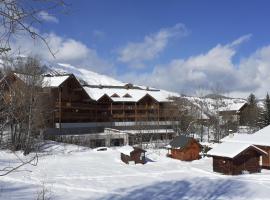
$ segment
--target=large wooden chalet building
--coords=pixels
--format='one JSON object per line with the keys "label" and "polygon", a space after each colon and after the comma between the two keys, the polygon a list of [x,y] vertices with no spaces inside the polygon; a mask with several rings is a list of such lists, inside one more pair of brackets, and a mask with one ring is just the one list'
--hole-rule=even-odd
{"label": "large wooden chalet building", "polygon": [[[44,75],[43,80],[42,91],[46,96],[50,104],[51,116],[48,120],[48,128],[45,132],[49,135],[74,135],[89,134],[98,133],[104,132],[104,128],[111,128],[123,130],[129,130],[138,129],[138,127],[150,130],[157,129],[170,129],[176,113],[176,109],[172,105],[172,101],[169,99],[170,93],[146,87],[141,87],[128,84],[120,86],[96,85],[82,85],[78,79],[72,74],[66,74],[64,75]],[[23,83],[24,79],[22,74],[11,73],[3,79],[11,84],[18,82]],[[101,142],[98,147],[108,143],[106,142]],[[121,144],[125,144],[129,141],[122,141]],[[170,131],[170,137],[173,135]]]}

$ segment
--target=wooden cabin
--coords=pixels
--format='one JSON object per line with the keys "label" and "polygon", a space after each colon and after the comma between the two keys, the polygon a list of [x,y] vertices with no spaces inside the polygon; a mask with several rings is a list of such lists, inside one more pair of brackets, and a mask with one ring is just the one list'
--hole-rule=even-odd
{"label": "wooden cabin", "polygon": [[168,147],[168,157],[175,158],[173,159],[178,159],[184,161],[189,161],[196,160],[200,158],[200,156],[199,154],[201,150],[201,146],[198,141],[193,138],[182,135],[179,135],[173,139],[167,147]]}
{"label": "wooden cabin", "polygon": [[255,146],[249,144],[230,142],[226,142],[219,144],[219,145],[208,152],[208,155],[213,157],[213,170],[214,172],[218,172],[227,175],[237,175],[247,173],[257,173],[261,171],[260,161],[262,156],[267,155],[267,152],[266,152],[259,148]]}
{"label": "wooden cabin", "polygon": [[265,151],[267,154],[262,155],[262,162],[260,163],[261,167],[262,168],[266,169],[270,169],[270,125],[252,134],[231,134],[222,139],[221,141],[225,142],[229,142],[242,143],[251,144]]}
{"label": "wooden cabin", "polygon": [[146,163],[145,153],[146,151],[138,147],[126,146],[124,146],[119,149],[119,150],[121,154],[121,159],[124,163],[129,164],[129,163],[134,162],[135,164],[139,163],[144,164]]}

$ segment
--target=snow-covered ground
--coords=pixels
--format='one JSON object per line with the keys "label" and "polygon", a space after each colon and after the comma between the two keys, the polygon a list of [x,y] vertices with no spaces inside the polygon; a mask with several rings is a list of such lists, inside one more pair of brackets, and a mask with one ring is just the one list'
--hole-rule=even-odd
{"label": "snow-covered ground", "polygon": [[[270,193],[270,171],[262,169],[262,173],[237,176],[228,176],[217,174],[212,171],[212,158],[204,158],[200,160],[191,162],[183,162],[165,157],[166,150],[149,150],[146,154],[149,160],[147,164],[143,165],[127,165],[121,162],[120,157],[120,153],[115,149],[110,149],[107,151],[97,151],[86,148],[73,145],[66,145],[55,143],[50,143],[45,146],[44,150],[39,156],[38,166],[34,166],[28,165],[21,168],[16,172],[0,178],[0,199],[36,199],[43,186],[47,190],[47,195],[53,199],[108,199],[120,200],[141,199],[204,199],[269,199]],[[17,157],[12,153],[5,151],[0,151],[0,164],[1,168],[13,165],[18,161]]]}

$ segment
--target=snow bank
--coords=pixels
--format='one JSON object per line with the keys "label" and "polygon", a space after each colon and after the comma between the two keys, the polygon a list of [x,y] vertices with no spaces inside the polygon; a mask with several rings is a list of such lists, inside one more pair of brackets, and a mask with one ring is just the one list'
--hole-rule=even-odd
{"label": "snow bank", "polygon": [[[37,195],[42,189],[43,184],[51,195],[52,199],[63,200],[78,200],[76,199],[87,200],[91,199],[98,200],[111,200],[158,199],[162,200],[173,199],[188,199],[192,200],[205,199],[242,200],[247,199],[254,200],[269,199],[270,175],[270,170],[262,170],[262,173],[256,174],[250,174],[233,177],[217,174],[212,171],[212,158],[206,158],[190,162],[184,162],[166,157],[167,150],[155,149],[147,149],[147,158],[149,158],[147,165],[127,165],[120,160],[118,148],[107,151],[100,152],[74,145],[67,145],[48,142],[45,146],[50,153],[45,152],[40,154],[38,166],[27,165],[21,168],[17,171],[7,176],[1,177],[0,182],[0,199],[19,200],[37,199]],[[0,167],[10,166],[19,160],[11,152],[0,151]]]}

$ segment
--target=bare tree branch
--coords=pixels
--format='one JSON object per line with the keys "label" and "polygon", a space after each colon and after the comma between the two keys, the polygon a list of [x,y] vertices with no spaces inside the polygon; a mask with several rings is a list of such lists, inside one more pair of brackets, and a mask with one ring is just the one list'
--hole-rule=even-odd
{"label": "bare tree branch", "polygon": [[67,7],[67,4],[62,0],[0,0],[0,55],[4,54],[11,50],[10,43],[13,36],[20,33],[25,33],[29,35],[33,39],[38,39],[42,41],[47,47],[50,53],[54,56],[54,52],[53,52],[44,36],[34,29],[34,25],[40,24],[44,21],[40,15],[40,11],[53,11],[59,8],[63,9]]}

